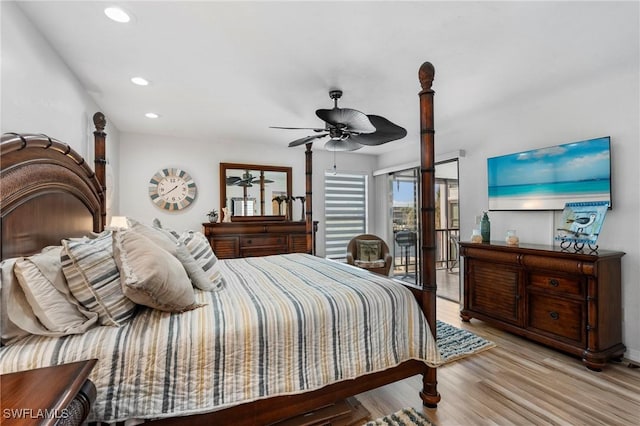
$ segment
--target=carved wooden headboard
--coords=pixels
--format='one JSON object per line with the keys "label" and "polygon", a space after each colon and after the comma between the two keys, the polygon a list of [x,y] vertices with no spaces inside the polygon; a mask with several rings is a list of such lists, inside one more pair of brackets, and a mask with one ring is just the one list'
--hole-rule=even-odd
{"label": "carved wooden headboard", "polygon": [[104,115],[98,113],[94,116],[97,164],[102,163],[102,176],[98,176],[79,154],[68,145],[45,135],[8,133],[3,135],[0,145],[0,259],[35,254],[47,245],[59,245],[62,238],[82,236],[92,231],[99,232],[105,225],[104,150]]}

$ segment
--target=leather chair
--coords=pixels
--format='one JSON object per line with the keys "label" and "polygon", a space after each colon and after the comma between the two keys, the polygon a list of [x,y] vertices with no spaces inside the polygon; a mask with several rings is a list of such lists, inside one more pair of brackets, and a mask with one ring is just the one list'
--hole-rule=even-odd
{"label": "leather chair", "polygon": [[387,245],[382,239],[375,235],[369,234],[362,234],[353,238],[348,244],[346,257],[347,263],[388,277],[392,262],[392,258]]}

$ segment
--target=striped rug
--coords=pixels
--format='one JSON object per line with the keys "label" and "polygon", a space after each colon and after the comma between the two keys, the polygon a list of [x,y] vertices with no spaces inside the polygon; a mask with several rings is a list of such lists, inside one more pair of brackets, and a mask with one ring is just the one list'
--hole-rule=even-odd
{"label": "striped rug", "polygon": [[444,364],[472,355],[496,346],[494,343],[474,334],[470,331],[464,330],[438,320],[437,323],[437,345],[441,355]]}
{"label": "striped rug", "polygon": [[433,424],[421,413],[412,408],[405,408],[397,412],[369,422],[364,425],[366,426],[432,426]]}

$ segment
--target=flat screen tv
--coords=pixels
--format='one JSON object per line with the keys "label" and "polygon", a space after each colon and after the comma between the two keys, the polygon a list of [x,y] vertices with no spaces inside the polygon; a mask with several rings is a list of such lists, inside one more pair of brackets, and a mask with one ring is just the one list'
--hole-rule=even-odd
{"label": "flat screen tv", "polygon": [[563,210],[566,203],[605,201],[611,206],[611,181],[610,136],[598,138],[527,151],[496,157],[488,158],[488,189],[490,210]]}

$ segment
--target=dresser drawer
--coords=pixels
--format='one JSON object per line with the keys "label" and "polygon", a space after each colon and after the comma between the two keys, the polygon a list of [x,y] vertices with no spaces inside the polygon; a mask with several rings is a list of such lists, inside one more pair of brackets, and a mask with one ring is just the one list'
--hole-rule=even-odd
{"label": "dresser drawer", "polygon": [[529,284],[531,287],[545,290],[549,290],[567,295],[583,295],[585,286],[583,277],[574,276],[566,276],[550,274],[536,273],[531,273],[529,276]]}
{"label": "dresser drawer", "polygon": [[256,236],[246,236],[240,238],[240,248],[245,249],[255,247],[271,247],[269,246],[285,247],[285,252],[288,245],[287,235],[258,235]]}
{"label": "dresser drawer", "polygon": [[555,336],[583,344],[586,344],[586,321],[584,313],[584,303],[568,299],[564,299],[550,296],[545,294],[538,294],[531,291],[528,295],[528,319],[527,328],[533,329],[552,334]]}
{"label": "dresser drawer", "polygon": [[239,237],[217,237],[209,240],[215,255],[220,259],[224,259],[235,258],[239,256]]}
{"label": "dresser drawer", "polygon": [[293,234],[289,236],[289,253],[307,253],[307,241],[306,234],[300,235],[295,235]]}

